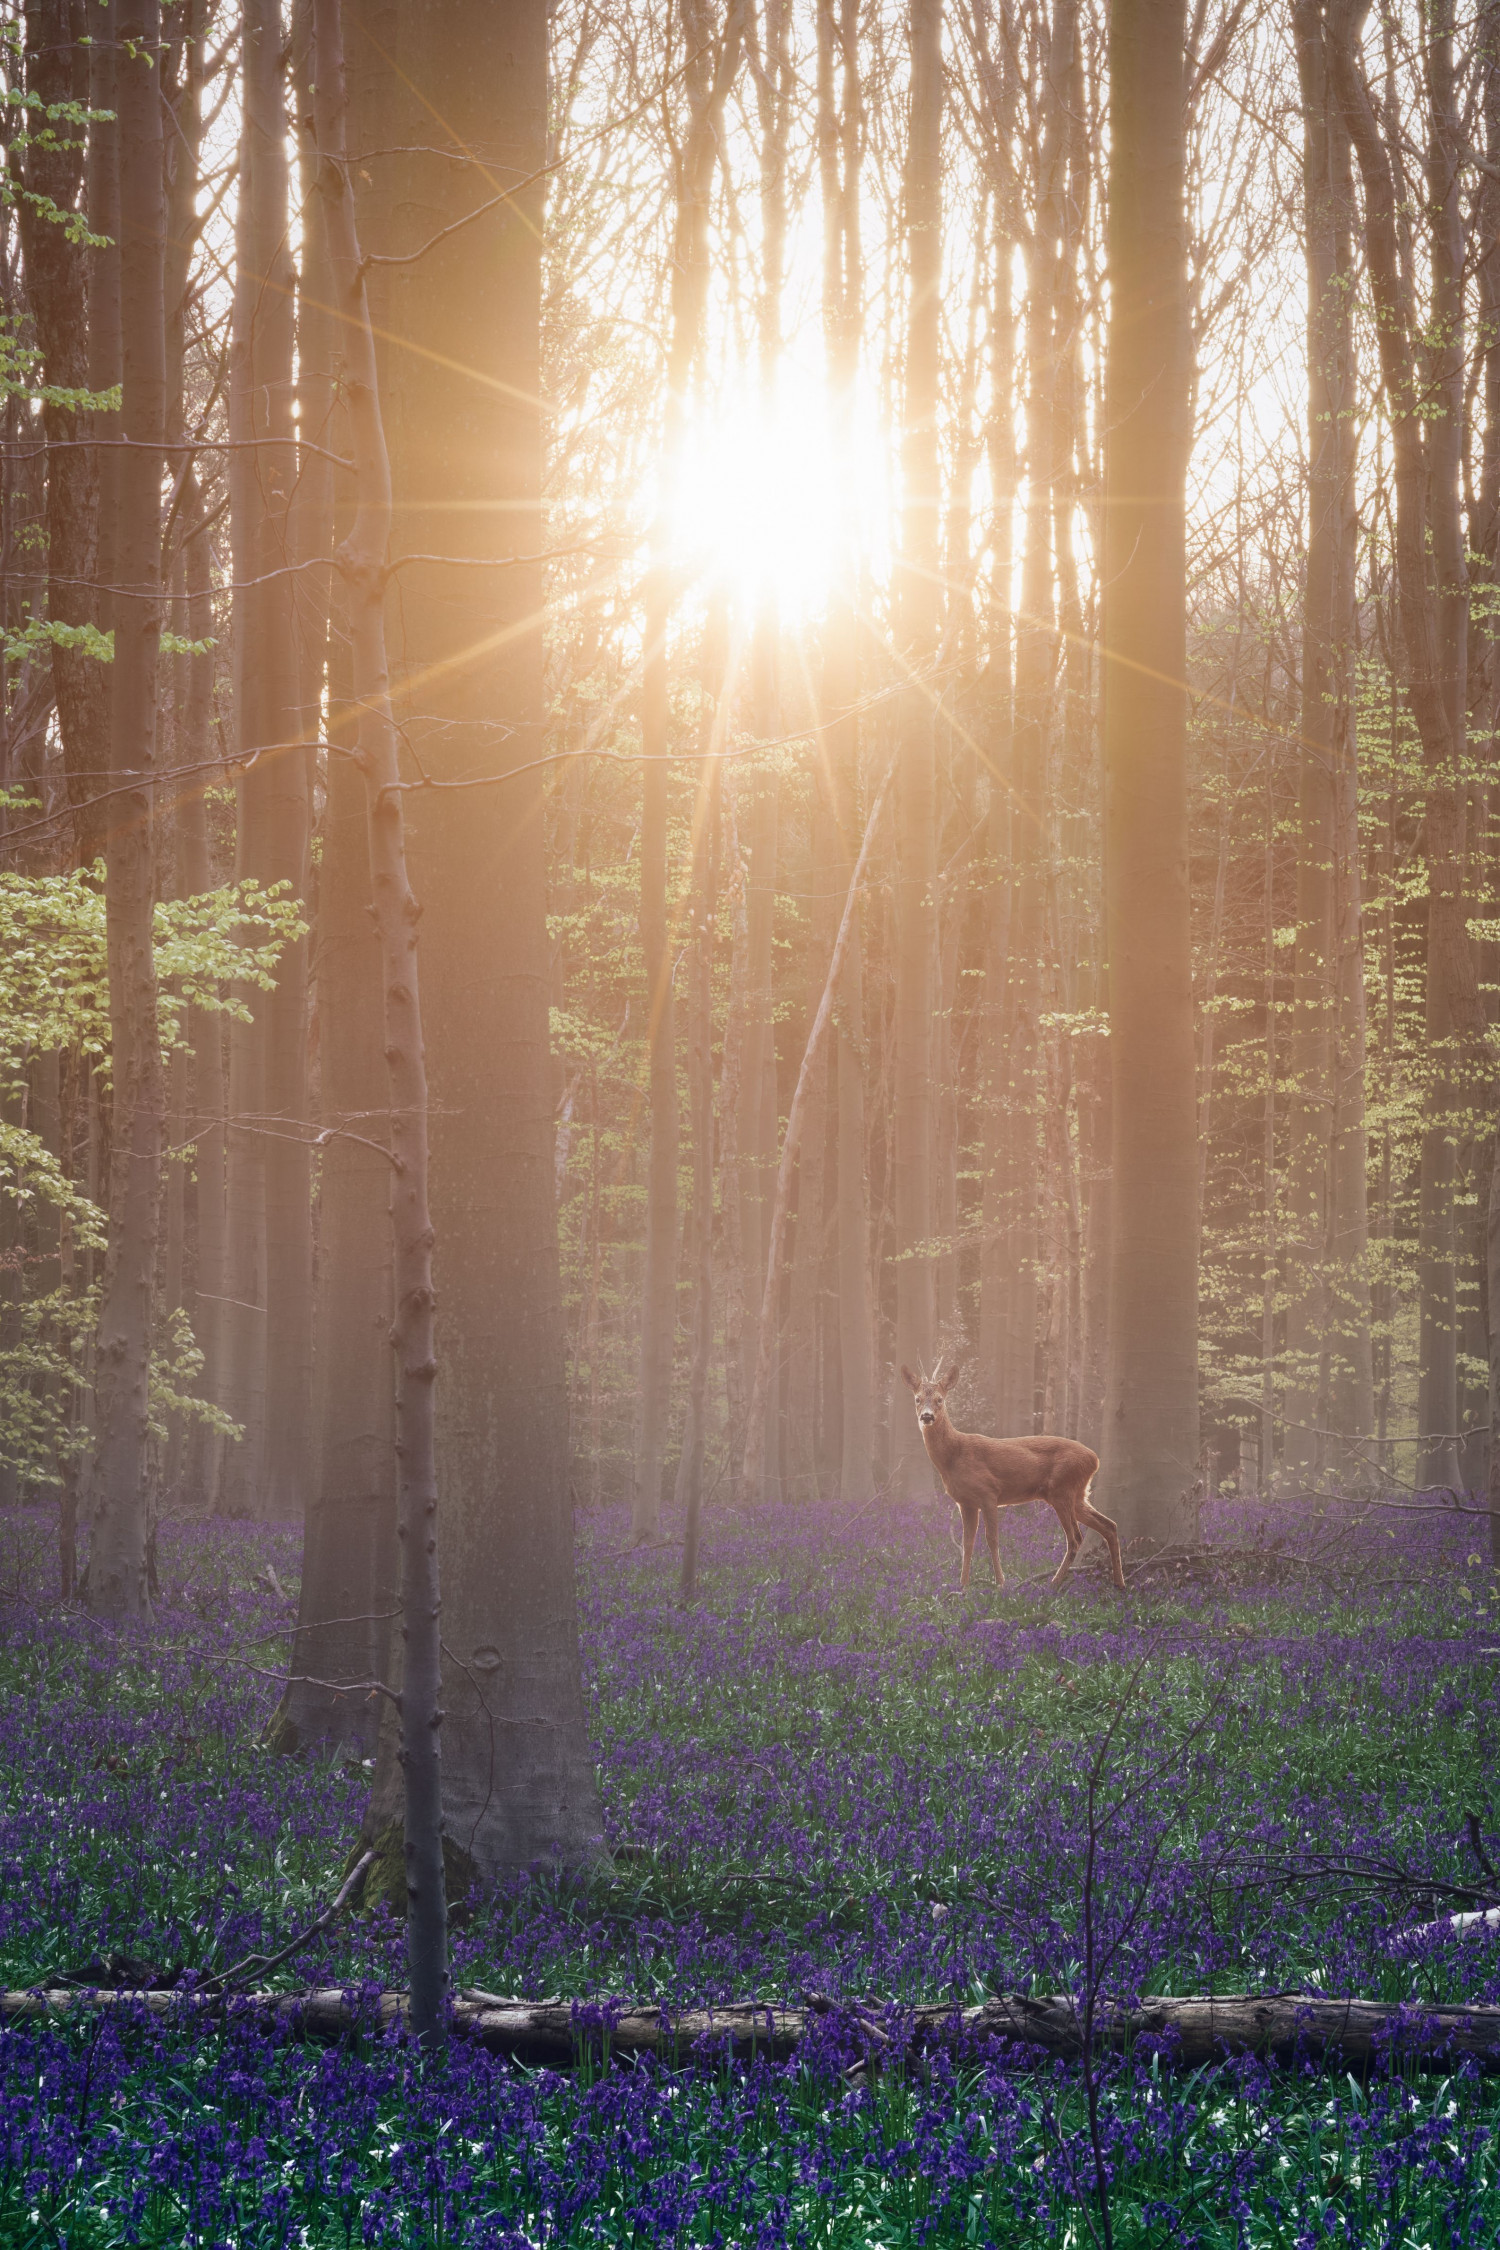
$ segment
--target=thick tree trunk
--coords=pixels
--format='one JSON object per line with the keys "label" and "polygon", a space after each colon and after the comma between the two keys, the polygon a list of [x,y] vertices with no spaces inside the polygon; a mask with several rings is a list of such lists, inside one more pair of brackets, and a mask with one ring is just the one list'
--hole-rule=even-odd
{"label": "thick tree trunk", "polygon": [[1102,641],[1106,794],[1106,884],[1113,1089],[1113,1168],[1109,1375],[1102,1449],[1109,1506],[1125,1539],[1167,1540],[1187,1533],[1198,1458],[1196,1112],[1189,915],[1185,679],[1185,474],[1191,436],[1185,242],[1182,0],[1117,0],[1109,33],[1110,123],[1108,259],[1111,293],[1107,347]]}
{"label": "thick tree trunk", "polygon": [[[1331,65],[1364,187],[1364,245],[1375,303],[1382,389],[1390,419],[1396,503],[1396,572],[1408,699],[1422,747],[1426,794],[1424,841],[1428,879],[1426,1033],[1437,1082],[1431,1092],[1423,1141],[1419,1229],[1420,1380],[1419,1431],[1427,1439],[1420,1471],[1429,1482],[1457,1483],[1456,1295],[1452,1232],[1457,1130],[1452,1111],[1459,1065],[1482,1057],[1486,1026],[1463,893],[1457,776],[1467,721],[1465,686],[1467,573],[1461,521],[1462,235],[1453,95],[1451,11],[1436,22],[1431,48],[1432,113],[1429,158],[1434,298],[1445,317],[1430,333],[1433,366],[1419,379],[1417,318],[1399,246],[1401,196],[1391,156],[1366,83],[1359,47],[1365,0],[1341,0],[1328,16]],[[1431,383],[1444,401],[1444,412],[1429,423]]]}
{"label": "thick tree trunk", "polygon": [[[272,1738],[283,1751],[348,1744],[367,1757],[377,1749],[379,1696],[350,1686],[387,1676],[397,1567],[395,1389],[390,1338],[393,1315],[390,1209],[393,1178],[382,1114],[387,1107],[378,937],[370,918],[371,881],[364,782],[349,756],[329,754],[320,833],[316,982],[322,1128],[319,1176],[319,1256],[315,1290],[312,1472],[305,1511],[297,1636]],[[327,314],[333,292],[320,198],[312,194],[317,152],[303,139],[304,236],[299,294],[299,392],[302,430],[316,443],[331,447],[335,340]],[[330,652],[328,688],[333,740],[352,746],[357,701],[349,671],[347,616],[330,640],[321,573],[304,572],[297,585],[301,726],[311,740],[320,733],[324,645]],[[333,498],[330,482],[309,456],[301,464],[294,521],[299,557],[328,552]],[[299,0],[295,62],[301,116],[311,113],[310,0]]]}
{"label": "thick tree trunk", "polygon": [[[554,1179],[555,1148],[541,774],[521,772],[499,786],[438,788],[414,798],[411,844],[415,888],[424,901],[424,1014],[430,1051],[435,1272],[439,1296],[437,1438],[445,1582],[444,1801],[450,1834],[486,1880],[541,1862],[586,1862],[600,1849],[600,1809],[580,1685]],[[417,754],[435,783],[465,783],[531,765],[545,725],[541,571],[532,563],[486,570],[483,557],[534,556],[542,546],[540,364],[542,186],[536,177],[547,160],[547,4],[523,0],[505,9],[417,0],[401,12],[399,70],[410,113],[393,119],[388,144],[405,149],[397,199],[408,233],[371,249],[399,255],[493,199],[492,177],[533,182],[407,266],[387,268],[391,430],[399,544],[411,553],[472,556],[466,568],[416,564],[402,572],[402,612],[411,672],[397,690]],[[482,148],[484,165],[453,159]]]}
{"label": "thick tree trunk", "polygon": [[106,843],[106,900],[114,1108],[109,1200],[110,1232],[96,1353],[96,1435],[88,1598],[97,1612],[118,1622],[148,1613],[146,1491],[153,1296],[161,1208],[164,1094],[154,957],[151,774],[156,732],[160,596],[160,498],[164,429],[163,202],[158,0],[121,0],[117,86],[124,433],[131,442],[120,465],[111,742],[113,787]]}
{"label": "thick tree trunk", "polygon": [[[896,1363],[926,1366],[938,1348],[932,1250],[935,1156],[933,1062],[936,842],[935,681],[931,679],[941,629],[939,407],[942,252],[942,0],[909,0],[911,75],[904,197],[908,295],[902,456],[903,514],[895,609],[902,661],[915,677],[902,702],[895,802],[897,836],[895,1010],[892,1188],[896,1257]],[[896,1485],[923,1488],[932,1480],[913,1415],[893,1408],[898,1438],[893,1467]]]}
{"label": "thick tree trunk", "polygon": [[1328,1238],[1331,1221],[1337,954],[1335,921],[1336,771],[1352,712],[1347,686],[1353,606],[1350,504],[1352,472],[1352,315],[1348,228],[1348,133],[1329,81],[1319,0],[1294,0],[1293,19],[1303,110],[1304,253],[1306,262],[1309,483],[1305,589],[1303,601],[1300,779],[1297,845],[1297,954],[1291,1043],[1289,1227],[1284,1249],[1287,1301],[1284,1459],[1288,1473],[1305,1482],[1325,1464],[1329,1396],[1318,1375],[1332,1342]]}
{"label": "thick tree trunk", "polygon": [[[350,758],[334,754],[328,761],[319,882],[318,992],[323,1130],[320,1187],[320,1250],[316,1307],[315,1466],[305,1519],[297,1635],[274,1738],[282,1750],[347,1743],[373,1755],[381,1716],[378,1697],[339,1690],[385,1676],[397,1569],[395,1395],[390,1339],[393,1311],[390,1217],[393,1169],[383,1149],[385,1107],[379,942],[369,916],[370,870],[364,781]],[[335,740],[352,738],[350,681],[334,676]]]}

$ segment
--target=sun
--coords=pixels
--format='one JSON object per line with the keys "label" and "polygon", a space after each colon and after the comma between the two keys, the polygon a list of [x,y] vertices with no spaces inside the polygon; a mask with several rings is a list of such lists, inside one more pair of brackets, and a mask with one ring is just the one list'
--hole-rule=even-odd
{"label": "sun", "polygon": [[667,475],[666,516],[668,549],[674,565],[686,576],[748,610],[772,601],[784,624],[816,618],[825,609],[841,553],[855,533],[850,504],[841,491],[836,447],[825,385],[788,368],[769,407],[749,384],[692,421]]}

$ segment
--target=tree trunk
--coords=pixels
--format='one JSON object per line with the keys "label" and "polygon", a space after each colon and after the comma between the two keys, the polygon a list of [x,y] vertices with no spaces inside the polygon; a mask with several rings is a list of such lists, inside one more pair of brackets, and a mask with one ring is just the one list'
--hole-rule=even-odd
{"label": "tree trunk", "polygon": [[1191,436],[1185,242],[1182,0],[1117,0],[1109,30],[1110,125],[1108,253],[1111,293],[1107,344],[1102,632],[1108,957],[1113,1085],[1113,1164],[1109,1374],[1102,1448],[1110,1507],[1126,1540],[1181,1538],[1191,1529],[1191,1493],[1198,1461],[1196,1114],[1189,903],[1185,681],[1185,473]]}
{"label": "tree trunk", "polygon": [[[329,754],[321,829],[316,980],[322,1126],[319,1177],[319,1251],[314,1300],[313,1462],[304,1521],[298,1624],[287,1685],[271,1732],[275,1746],[287,1752],[346,1744],[367,1757],[377,1749],[379,1697],[349,1687],[387,1676],[397,1566],[395,1396],[390,1338],[393,1315],[390,1211],[393,1167],[383,1147],[384,1080],[379,940],[370,920],[371,883],[364,782],[348,755]],[[303,137],[302,152],[304,227],[299,299],[300,430],[332,450],[334,342],[326,309],[333,299],[321,197],[314,194],[316,151]],[[301,725],[310,740],[320,734],[324,646],[330,651],[328,690],[332,740],[352,745],[357,701],[348,667],[348,619],[330,641],[322,572],[304,572],[297,587]],[[300,465],[294,524],[299,557],[327,553],[332,529],[332,482],[309,456]],[[300,117],[311,109],[310,0],[299,0],[294,59]]]}
{"label": "tree trunk", "polygon": [[[82,130],[60,123],[49,136],[38,135],[24,155],[25,193],[15,203],[25,263],[26,290],[47,385],[82,392],[89,387],[89,249],[30,198],[47,198],[59,213],[76,212],[83,201],[84,159]],[[97,418],[51,400],[41,416],[48,443],[46,549],[50,576],[42,614],[69,626],[97,622],[99,453],[85,442]],[[83,647],[52,646],[51,663],[67,785],[74,812],[74,855],[78,864],[91,865],[102,849],[102,808],[91,805],[110,757],[110,678],[104,666]],[[25,10],[26,92],[44,106],[89,99],[90,48],[75,36],[73,0],[30,0]],[[118,131],[108,125],[93,129],[98,142]],[[101,16],[99,38],[113,37]]]}
{"label": "tree trunk", "polygon": [[[737,1141],[741,1247],[744,1261],[746,1316],[742,1331],[742,1384],[747,1401],[753,1384],[759,1301],[769,1253],[771,1208],[776,1161],[778,1112],[774,1028],[773,953],[778,852],[779,778],[769,762],[750,771],[741,783],[740,797],[746,841],[746,972]],[[751,656],[751,725],[764,740],[779,733],[774,624],[763,615],[756,623]],[[766,1393],[766,1410],[774,1419],[758,1440],[764,1482],[742,1491],[751,1503],[774,1497],[779,1454],[773,1395]],[[742,1459],[752,1457],[747,1432]]]}
{"label": "tree trunk", "polygon": [[[280,0],[246,0],[244,161],[247,167],[253,233],[249,343],[251,382],[249,433],[259,441],[243,481],[257,584],[243,594],[245,637],[238,637],[243,746],[277,745],[245,775],[243,789],[252,831],[244,871],[268,882],[281,881],[301,900],[308,894],[310,809],[309,757],[302,747],[295,582],[285,569],[295,552],[293,512],[300,470],[292,447],[295,283],[288,232],[289,198]],[[256,1016],[263,1047],[263,1117],[245,1121],[258,1132],[264,1201],[264,1327],[266,1419],[264,1483],[254,1496],[255,1512],[273,1520],[302,1515],[310,1442],[312,1241],[310,1136],[307,1130],[307,944],[302,938],[283,949],[272,993],[257,996]]]}
{"label": "tree trunk", "polygon": [[[283,1751],[348,1743],[365,1756],[374,1754],[380,1715],[378,1698],[339,1690],[385,1676],[396,1574],[395,1397],[390,1339],[393,1314],[390,1213],[393,1173],[384,1142],[380,948],[369,914],[370,868],[364,781],[350,757],[329,755],[322,832],[317,963],[323,1129],[320,1171],[320,1249],[316,1302],[315,1469],[305,1518],[297,1636],[273,1739]],[[336,740],[350,740],[355,699],[342,662],[330,685]]]}
{"label": "tree trunk", "polygon": [[418,906],[408,879],[398,737],[392,713],[383,624],[392,493],[373,342],[345,148],[345,82],[339,0],[312,0],[314,36],[313,94],[332,298],[339,310],[357,496],[355,520],[337,556],[348,599],[356,724],[354,759],[363,776],[368,814],[367,851],[383,989],[383,1037],[388,1076],[393,1270],[397,1488],[402,1658],[400,1758],[405,1782],[404,1857],[407,1896],[406,1931],[412,2029],[429,2049],[440,2047],[447,2030],[448,1967],[440,1730],[444,1719],[438,1549],[438,1474],[434,1393],[438,1370],[433,1275],[434,1228],[429,1203],[429,1106],[417,953]]}
{"label": "tree trunk", "polygon": [[[1427,1440],[1420,1468],[1427,1482],[1457,1482],[1456,1294],[1452,1236],[1457,1066],[1482,1056],[1486,1027],[1463,894],[1457,777],[1466,726],[1465,666],[1467,571],[1461,521],[1462,229],[1453,102],[1451,10],[1436,21],[1431,48],[1432,107],[1429,164],[1434,302],[1444,316],[1435,329],[1420,329],[1398,240],[1402,199],[1392,158],[1366,82],[1359,47],[1364,0],[1342,0],[1328,17],[1331,64],[1364,187],[1364,245],[1375,304],[1382,390],[1390,419],[1396,506],[1396,574],[1409,703],[1422,748],[1426,792],[1424,850],[1428,876],[1426,1036],[1437,1084],[1430,1091],[1422,1152],[1419,1233],[1420,1366],[1419,1433]],[[1418,343],[1429,349],[1433,365],[1419,377]],[[1434,385],[1445,410],[1428,424]]]}
{"label": "tree trunk", "polygon": [[1288,1474],[1305,1481],[1325,1466],[1328,1399],[1318,1369],[1332,1345],[1330,1279],[1325,1255],[1331,1224],[1338,954],[1335,922],[1337,773],[1352,712],[1348,688],[1353,601],[1350,504],[1352,473],[1352,314],[1348,227],[1348,134],[1329,81],[1319,0],[1294,0],[1293,19],[1303,110],[1304,255],[1306,259],[1309,482],[1305,588],[1303,603],[1300,780],[1297,851],[1297,955],[1290,1051],[1288,1230],[1284,1246],[1287,1299],[1287,1362],[1284,1456]]}
{"label": "tree trunk", "polygon": [[[450,1835],[485,1880],[541,1862],[586,1862],[600,1849],[600,1809],[580,1685],[554,1178],[555,1151],[541,774],[521,771],[498,786],[435,788],[414,798],[411,843],[415,887],[424,900],[424,1017],[430,1049],[435,1276],[439,1295],[437,1441],[445,1567],[444,1798]],[[403,150],[398,204],[409,232],[377,250],[416,251],[441,227],[493,201],[492,176],[533,182],[390,276],[387,326],[399,545],[413,553],[473,557],[466,567],[420,564],[402,571],[402,614],[411,670],[397,690],[414,748],[435,784],[487,779],[533,763],[545,725],[541,573],[533,562],[486,570],[484,557],[534,556],[542,546],[540,363],[542,185],[537,177],[547,158],[547,4],[524,0],[506,9],[416,0],[401,13],[400,82],[408,90],[388,141]],[[482,147],[484,167],[452,160]]]}
{"label": "tree trunk", "polygon": [[[650,1129],[641,1338],[639,1418],[632,1502],[632,1532],[637,1541],[654,1537],[658,1526],[676,1333],[678,1132],[674,993],[668,940],[667,859],[669,712],[667,640],[674,588],[664,519],[653,529],[653,556],[647,583],[642,701],[641,932],[646,988]],[[708,225],[718,126],[738,59],[742,16],[734,4],[715,50],[706,15],[692,0],[684,0],[682,14],[690,124],[678,156],[663,460],[674,463],[684,422],[687,389],[701,334],[709,277]]]}
{"label": "tree trunk", "polygon": [[692,1123],[693,1200],[691,1213],[694,1278],[693,1317],[688,1391],[675,1500],[684,1522],[680,1593],[685,1602],[695,1598],[700,1538],[708,1406],[708,1385],[714,1333],[714,1200],[713,970],[720,842],[721,755],[726,686],[722,612],[713,614],[707,627],[705,699],[708,737],[694,823],[689,1094]]}
{"label": "tree trunk", "polygon": [[[904,191],[904,221],[908,274],[906,377],[902,442],[903,514],[895,606],[902,661],[914,678],[902,701],[895,801],[897,835],[895,1017],[892,1189],[896,1257],[896,1363],[925,1367],[937,1348],[932,1238],[934,1143],[933,1033],[936,851],[935,665],[941,626],[940,482],[938,436],[942,259],[942,0],[909,0],[911,77]],[[893,1468],[897,1487],[924,1488],[932,1482],[914,1415],[893,1404],[896,1444]]]}
{"label": "tree trunk", "polygon": [[[1462,515],[1465,351],[1465,243],[1461,145],[1453,55],[1453,0],[1438,0],[1428,34],[1429,134],[1427,164],[1432,282],[1422,433],[1426,461],[1431,566],[1435,583],[1438,679],[1449,734],[1450,764],[1444,775],[1429,777],[1429,791],[1443,794],[1442,825],[1451,830],[1455,863],[1462,859],[1461,779],[1467,732],[1468,567]],[[1429,877],[1426,1038],[1435,1083],[1427,1105],[1421,1152],[1418,1278],[1420,1315],[1418,1433],[1424,1439],[1418,1480],[1437,1485],[1459,1485],[1458,1280],[1459,1231],[1455,1214],[1464,1071],[1454,1045],[1460,1029],[1446,973],[1446,933]],[[1455,864],[1455,893],[1463,887]],[[1463,917],[1462,896],[1452,902]]]}
{"label": "tree trunk", "polygon": [[112,668],[111,801],[106,847],[106,904],[114,1106],[109,1200],[110,1228],[96,1355],[96,1436],[88,1597],[97,1613],[119,1622],[148,1614],[146,1493],[153,1294],[161,1207],[164,1095],[154,955],[151,769],[155,746],[160,615],[160,503],[164,425],[163,201],[158,0],[121,0],[117,84],[122,339],[122,427],[129,441],[116,481],[121,520],[116,552],[115,657]]}
{"label": "tree trunk", "polygon": [[[863,948],[858,924],[850,934],[837,1001],[831,1070],[833,1079],[838,1362],[841,1445],[838,1489],[845,1498],[860,1498],[873,1487],[874,1344],[870,1273],[870,1216],[865,1141]],[[860,225],[861,91],[857,46],[857,0],[818,0],[818,145],[824,225],[823,316],[834,431],[847,432],[852,412],[862,310],[863,279]],[[860,736],[855,708],[859,690],[858,559],[851,536],[839,550],[824,634],[819,688],[823,770],[832,793],[837,883],[846,883],[853,863]],[[840,443],[835,470],[845,521],[853,522],[856,474],[850,446]]]}
{"label": "tree trunk", "polygon": [[[1173,2066],[1194,2071],[1245,2053],[1296,2063],[1320,2055],[1364,2072],[1382,2067],[1390,2054],[1430,2055],[1448,2069],[1454,2057],[1472,2057],[1482,2069],[1500,2067],[1500,2006],[1426,2009],[1413,2023],[1410,2003],[1296,1993],[1150,1997],[1134,2008],[1099,2002],[1090,2025],[1094,2042],[1116,2052],[1147,2038]],[[608,2034],[580,2020],[580,2003],[475,1994],[453,2004],[453,2029],[487,2050],[528,2066],[557,2069],[653,2054],[676,2068],[696,2062],[721,2071],[726,2051],[741,2061],[787,2061],[833,2010],[828,2001],[794,2008],[756,2000],[707,2009],[673,2010],[655,2001],[610,2009]],[[1000,1994],[967,2009],[940,2002],[902,2008],[901,2020],[918,2054],[952,2048],[967,2057],[988,2037],[1076,2062],[1083,2032],[1081,2001],[1075,1994]],[[19,2023],[145,2011],[163,2021],[217,2019],[225,2003],[216,1996],[173,1990],[121,1993],[58,1989],[0,1992],[0,2021]],[[257,1992],[235,1997],[236,2010],[279,2035],[340,2042],[355,2036],[368,2019],[366,2000],[334,1988],[292,1993]],[[847,2004],[852,2029],[864,2039],[868,2067],[893,2057],[887,2005],[873,2000]],[[387,2030],[410,2020],[407,1994],[384,1991],[375,2002],[377,2022]]]}
{"label": "tree trunk", "polygon": [[[983,995],[979,1045],[980,1090],[983,1107],[978,1387],[980,1411],[994,1429],[1024,1434],[1032,1428],[1035,1330],[1034,1223],[1022,1206],[1013,1117],[1011,1054],[1013,1029],[1012,968],[1017,889],[1012,848],[1016,742],[1012,633],[1013,509],[1017,470],[1014,415],[1015,329],[1011,271],[1014,243],[1004,220],[1003,188],[997,187],[990,349],[990,405],[986,447],[996,510],[994,584],[984,699],[991,758],[984,854],[988,888],[984,924]],[[1007,108],[1013,107],[1010,72],[1003,79]]]}
{"label": "tree trunk", "polygon": [[[196,1180],[194,1286],[187,1301],[195,1338],[204,1356],[204,1396],[224,1404],[225,1018],[220,1011],[192,1007],[186,1020],[190,1057],[186,1103]],[[178,658],[179,680],[186,673],[179,762],[200,770],[177,786],[179,873],[185,895],[198,895],[214,886],[206,800],[210,777],[201,770],[212,756],[215,657],[212,647],[201,645],[190,655]],[[185,487],[183,560],[186,595],[186,637],[200,645],[213,639],[209,549],[201,490],[193,474]],[[199,1427],[190,1438],[186,1476],[189,1491],[205,1505],[216,1505],[222,1466],[220,1435]]]}

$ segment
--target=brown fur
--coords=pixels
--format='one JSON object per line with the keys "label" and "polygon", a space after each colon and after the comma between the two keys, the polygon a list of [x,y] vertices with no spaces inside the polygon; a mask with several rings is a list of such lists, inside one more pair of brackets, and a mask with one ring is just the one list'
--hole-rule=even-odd
{"label": "brown fur", "polygon": [[[959,1507],[964,1525],[960,1589],[967,1588],[979,1523],[982,1517],[996,1585],[1006,1584],[998,1547],[998,1512],[1002,1508],[1043,1500],[1057,1516],[1066,1540],[1066,1554],[1051,1583],[1056,1588],[1071,1569],[1087,1528],[1097,1530],[1109,1548],[1116,1587],[1125,1587],[1117,1524],[1090,1505],[1088,1494],[1100,1464],[1097,1454],[1077,1441],[1049,1435],[1004,1440],[958,1431],[947,1416],[946,1395],[958,1377],[955,1365],[943,1375],[919,1381],[904,1365],[901,1373],[913,1391],[924,1445],[946,1491]],[[932,1418],[923,1423],[924,1409]]]}

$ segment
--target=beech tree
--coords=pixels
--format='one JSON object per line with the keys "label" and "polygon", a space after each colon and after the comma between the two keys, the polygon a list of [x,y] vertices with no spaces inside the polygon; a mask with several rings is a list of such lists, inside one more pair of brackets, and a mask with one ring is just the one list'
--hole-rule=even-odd
{"label": "beech tree", "polygon": [[1196,1117],[1189,900],[1185,679],[1185,480],[1190,442],[1183,129],[1184,16],[1178,0],[1125,0],[1110,25],[1109,317],[1106,404],[1102,630],[1109,1000],[1113,1112],[1108,1385],[1103,1432],[1107,1500],[1126,1537],[1168,1538],[1188,1529],[1198,1460]]}

